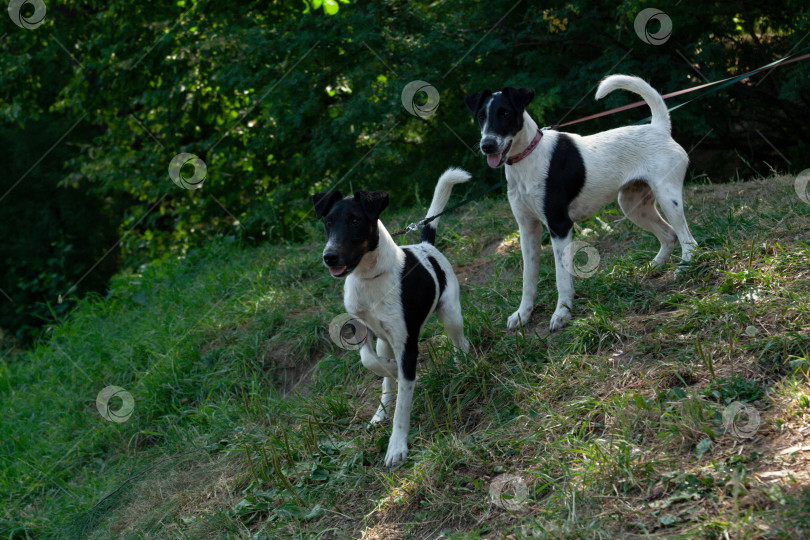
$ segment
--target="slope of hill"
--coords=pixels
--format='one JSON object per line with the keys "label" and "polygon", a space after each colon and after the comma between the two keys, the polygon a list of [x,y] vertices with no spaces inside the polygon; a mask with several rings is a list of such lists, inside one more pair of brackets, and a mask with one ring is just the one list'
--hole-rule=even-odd
{"label": "slope of hill", "polygon": [[[329,277],[320,264],[321,234],[313,221],[311,240],[303,244],[246,248],[223,242],[116,277],[108,297],[86,300],[33,351],[6,356],[0,365],[0,498],[0,537],[129,538],[352,538],[648,537],[800,538],[810,536],[810,203],[798,197],[791,177],[780,176],[744,183],[692,186],[686,191],[686,213],[702,251],[680,279],[673,278],[674,262],[662,273],[645,266],[657,250],[657,240],[626,221],[614,205],[577,226],[575,237],[588,244],[586,268],[599,258],[595,273],[576,281],[575,322],[555,335],[546,331],[556,297],[553,262],[546,237],[542,251],[538,308],[521,334],[505,330],[505,319],[519,303],[520,256],[515,223],[503,195],[464,207],[439,225],[439,246],[458,270],[470,352],[456,367],[439,323],[433,318],[424,331],[407,464],[391,471],[381,465],[391,426],[366,427],[379,395],[379,380],[361,367],[356,352],[339,349],[329,340],[327,325],[342,309],[341,283]],[[132,395],[132,414],[105,421],[96,406],[100,390],[114,384]],[[424,208],[383,214],[391,230],[422,216]],[[119,397],[109,403],[115,413],[128,403]]]}

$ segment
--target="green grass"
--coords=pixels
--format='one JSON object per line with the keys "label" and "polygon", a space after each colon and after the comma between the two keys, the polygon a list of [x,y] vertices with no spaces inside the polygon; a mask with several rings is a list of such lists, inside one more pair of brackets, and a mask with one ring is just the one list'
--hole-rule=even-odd
{"label": "green grass", "polygon": [[[379,380],[361,367],[357,353],[333,346],[326,330],[331,318],[343,312],[341,283],[330,278],[319,263],[321,232],[313,221],[311,239],[299,245],[248,247],[219,242],[117,277],[107,297],[86,299],[33,350],[6,353],[0,365],[0,538],[357,538],[648,537],[796,538],[810,535],[808,453],[800,448],[810,445],[810,335],[810,206],[796,198],[791,178],[775,177],[754,182],[688,188],[686,213],[702,250],[679,280],[671,276],[676,260],[662,273],[645,265],[658,249],[656,239],[625,221],[614,205],[577,226],[577,238],[592,243],[602,258],[598,273],[576,282],[575,322],[562,332],[549,335],[547,327],[556,299],[553,262],[548,247],[542,249],[537,309],[521,334],[505,330],[505,320],[519,303],[521,270],[515,223],[503,196],[474,203],[445,218],[439,226],[439,246],[454,265],[461,282],[465,327],[473,349],[457,364],[435,317],[424,330],[407,463],[391,471],[381,466],[391,426],[367,427],[379,396]],[[95,408],[96,395],[108,384],[122,387],[134,396],[135,413],[123,424],[104,420]],[[722,413],[734,401],[756,408],[761,420],[752,438],[735,437]],[[489,487],[501,474],[517,474],[528,495],[493,504]],[[383,216],[391,231],[419,217],[424,210],[391,209]],[[746,425],[751,416],[737,416],[734,425]]]}

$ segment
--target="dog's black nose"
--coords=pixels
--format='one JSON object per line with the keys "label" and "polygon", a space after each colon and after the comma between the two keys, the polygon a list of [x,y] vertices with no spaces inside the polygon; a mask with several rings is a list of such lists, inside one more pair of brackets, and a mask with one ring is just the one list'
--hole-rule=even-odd
{"label": "dog's black nose", "polygon": [[489,138],[486,138],[481,141],[481,149],[484,153],[489,154],[495,153],[498,148],[497,140]]}
{"label": "dog's black nose", "polygon": [[338,262],[338,255],[333,253],[323,254],[323,259],[326,265],[329,266],[336,266]]}

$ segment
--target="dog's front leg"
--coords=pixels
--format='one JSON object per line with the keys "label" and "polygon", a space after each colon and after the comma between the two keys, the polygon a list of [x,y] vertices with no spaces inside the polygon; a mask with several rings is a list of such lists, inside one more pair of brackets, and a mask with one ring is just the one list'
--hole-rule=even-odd
{"label": "dog's front leg", "polygon": [[[360,350],[360,355],[363,366],[379,376],[397,378],[397,368],[395,359],[390,355],[386,356],[377,354],[373,351],[369,343],[364,343]],[[379,344],[380,340],[378,338],[378,354],[381,349]]]}
{"label": "dog's front leg", "polygon": [[405,460],[408,453],[408,435],[410,424],[410,416],[415,385],[415,374],[418,351],[417,338],[412,336],[403,350],[397,351],[397,355],[400,359],[397,395],[393,423],[393,428],[384,462],[385,466],[391,467]]}
{"label": "dog's front leg", "polygon": [[555,237],[552,233],[552,246],[555,260],[556,282],[558,293],[558,299],[555,311],[550,322],[550,330],[555,331],[561,329],[567,325],[571,318],[571,309],[573,304],[574,290],[571,270],[573,263],[573,254],[566,252],[571,243],[572,232],[570,228],[565,237]]}
{"label": "dog's front leg", "polygon": [[375,424],[381,422],[389,417],[390,408],[394,397],[395,385],[395,379],[388,377],[384,377],[382,384],[382,392],[381,401],[376,412],[370,422],[370,423]]}
{"label": "dog's front leg", "polygon": [[[371,420],[372,424],[381,422],[389,417],[390,409],[393,401],[395,388],[395,377],[388,375],[383,378],[382,389],[381,402],[375,414]],[[387,341],[378,337],[376,349],[377,357],[387,365],[391,365],[392,370],[397,370],[394,353]]]}
{"label": "dog's front leg", "polygon": [[508,329],[514,329],[521,325],[527,324],[533,309],[537,291],[537,281],[539,270],[539,256],[542,233],[542,224],[538,218],[532,214],[516,196],[509,194],[509,201],[519,226],[520,241],[523,263],[523,273],[522,296],[519,308],[508,318],[507,325]]}

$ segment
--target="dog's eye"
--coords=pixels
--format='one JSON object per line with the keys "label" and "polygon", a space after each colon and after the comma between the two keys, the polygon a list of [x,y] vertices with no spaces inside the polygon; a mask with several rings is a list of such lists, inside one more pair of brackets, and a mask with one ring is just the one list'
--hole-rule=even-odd
{"label": "dog's eye", "polygon": [[502,114],[504,118],[509,118],[511,115],[512,114],[508,111],[503,111]]}
{"label": "dog's eye", "polygon": [[352,226],[356,226],[360,225],[360,220],[356,218],[352,218],[350,222],[350,223]]}
{"label": "dog's eye", "polygon": [[330,218],[329,220],[325,220],[324,223],[326,228],[330,228],[332,225],[332,221]]}

